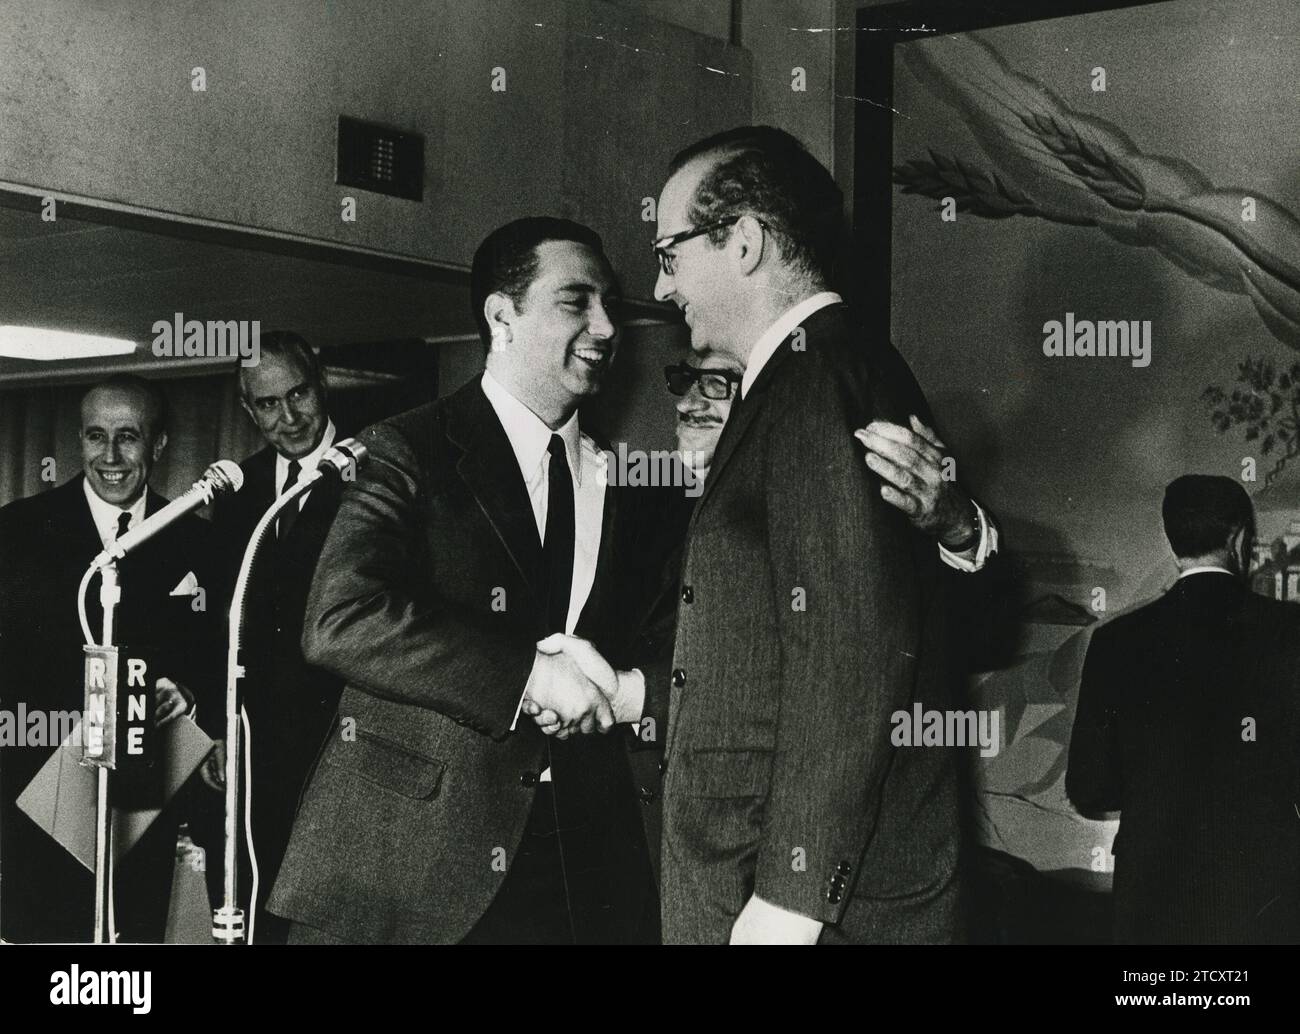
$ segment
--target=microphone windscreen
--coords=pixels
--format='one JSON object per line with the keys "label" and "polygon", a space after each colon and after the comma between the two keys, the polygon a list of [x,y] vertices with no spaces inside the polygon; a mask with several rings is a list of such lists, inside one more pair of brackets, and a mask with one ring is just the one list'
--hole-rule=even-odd
{"label": "microphone windscreen", "polygon": [[244,481],[244,474],[241,467],[235,462],[228,460],[219,460],[210,465],[204,476],[212,479],[217,490],[236,492],[242,488]]}
{"label": "microphone windscreen", "polygon": [[335,443],[323,456],[323,462],[335,471],[341,473],[350,466],[359,464],[364,461],[368,451],[365,445],[354,438],[349,438]]}

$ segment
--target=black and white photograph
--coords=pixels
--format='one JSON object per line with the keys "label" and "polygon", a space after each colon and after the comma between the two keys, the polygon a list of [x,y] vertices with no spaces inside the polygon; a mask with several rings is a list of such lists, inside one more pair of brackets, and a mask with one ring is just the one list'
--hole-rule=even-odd
{"label": "black and white photograph", "polygon": [[1088,975],[1063,1010],[1102,1015],[1154,1007],[1233,1013],[1282,999],[1278,946],[1300,944],[1300,2],[1270,0],[0,0],[0,983],[38,1009],[80,1005],[181,1019],[208,993],[188,976],[216,955],[231,1001],[275,979],[268,962],[338,973],[379,946],[607,946],[856,945],[913,995],[982,982],[1012,1014],[1071,968]]}

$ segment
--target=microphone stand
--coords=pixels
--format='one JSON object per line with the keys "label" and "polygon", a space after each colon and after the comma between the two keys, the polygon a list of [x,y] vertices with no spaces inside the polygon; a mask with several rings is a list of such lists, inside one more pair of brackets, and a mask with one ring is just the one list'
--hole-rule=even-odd
{"label": "microphone stand", "polygon": [[[240,757],[244,752],[241,738],[239,681],[246,675],[240,659],[243,620],[249,580],[259,549],[280,513],[314,485],[325,473],[319,466],[312,474],[276,499],[258,522],[246,548],[236,582],[229,620],[226,695],[226,732],[223,881],[223,904],[213,912],[212,937],[220,943],[235,944],[245,942],[245,913],[239,906],[237,878],[238,870],[237,832],[238,826],[238,777]],[[250,843],[250,854],[254,875],[250,907],[253,912],[246,939],[251,943],[255,924],[257,901],[256,857]],[[247,821],[251,825],[251,778]]]}
{"label": "microphone stand", "polygon": [[[110,803],[110,767],[97,766],[95,885],[95,911],[94,944],[114,943],[113,896],[113,863],[112,818]],[[102,629],[102,646],[109,649],[113,646],[115,609],[121,598],[116,561],[111,561],[101,569],[100,600],[103,614]],[[115,699],[109,702],[116,708]]]}
{"label": "microphone stand", "polygon": [[[133,548],[195,506],[210,502],[217,490],[238,490],[242,485],[242,472],[230,461],[217,461],[184,497],[163,507],[154,517],[166,517],[161,526],[155,525],[147,535],[127,533],[122,539],[111,542],[86,568],[78,588],[77,599],[78,616],[88,657],[99,651],[112,655],[113,675],[100,688],[104,689],[102,713],[97,714],[92,700],[90,675],[86,675],[85,704],[81,726],[83,751],[81,765],[96,768],[95,896],[94,943],[102,944],[115,942],[113,889],[114,873],[113,817],[110,798],[110,772],[116,767],[117,747],[117,678],[115,649],[113,643],[115,612],[122,595],[118,579],[117,561]],[[85,605],[85,595],[90,582],[97,572],[101,579],[99,598],[102,610],[102,643],[97,645],[91,632]],[[100,741],[98,752],[89,748],[86,741],[93,732],[92,722],[98,722]]]}

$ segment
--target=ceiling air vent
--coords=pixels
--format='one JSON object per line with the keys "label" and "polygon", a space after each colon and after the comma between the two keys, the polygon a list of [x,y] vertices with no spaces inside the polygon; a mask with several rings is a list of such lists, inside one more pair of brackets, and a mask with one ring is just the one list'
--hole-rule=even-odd
{"label": "ceiling air vent", "polygon": [[422,136],[340,115],[338,122],[337,184],[417,201],[422,201],[424,144]]}

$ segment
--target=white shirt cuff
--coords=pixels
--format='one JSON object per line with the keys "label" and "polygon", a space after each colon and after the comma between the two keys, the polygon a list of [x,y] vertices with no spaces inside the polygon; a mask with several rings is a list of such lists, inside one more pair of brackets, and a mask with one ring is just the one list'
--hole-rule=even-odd
{"label": "white shirt cuff", "polygon": [[980,535],[977,543],[965,551],[954,552],[939,544],[940,559],[948,566],[965,573],[976,573],[984,567],[990,557],[998,552],[998,531],[978,502],[972,501],[977,514],[976,518],[980,528]]}
{"label": "white shirt cuff", "polygon": [[615,713],[615,722],[629,722],[636,726],[643,716],[646,687],[644,673],[639,669],[635,668],[629,671],[617,671],[618,686]]}

